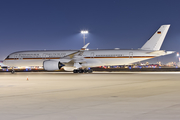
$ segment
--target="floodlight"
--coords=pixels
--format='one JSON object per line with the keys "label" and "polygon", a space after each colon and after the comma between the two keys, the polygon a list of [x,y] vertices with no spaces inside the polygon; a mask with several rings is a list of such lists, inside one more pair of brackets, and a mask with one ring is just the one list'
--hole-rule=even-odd
{"label": "floodlight", "polygon": [[87,34],[88,32],[89,31],[84,31],[84,30],[80,32],[83,34]]}
{"label": "floodlight", "polygon": [[179,57],[179,53],[177,51],[177,57]]}

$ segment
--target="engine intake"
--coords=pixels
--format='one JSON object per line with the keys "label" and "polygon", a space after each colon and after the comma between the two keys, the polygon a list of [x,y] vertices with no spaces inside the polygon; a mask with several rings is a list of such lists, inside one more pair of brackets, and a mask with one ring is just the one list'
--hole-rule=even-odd
{"label": "engine intake", "polygon": [[61,67],[65,66],[60,62],[59,61],[47,60],[48,61],[44,61],[43,64],[44,69],[48,71],[52,71],[61,69]]}

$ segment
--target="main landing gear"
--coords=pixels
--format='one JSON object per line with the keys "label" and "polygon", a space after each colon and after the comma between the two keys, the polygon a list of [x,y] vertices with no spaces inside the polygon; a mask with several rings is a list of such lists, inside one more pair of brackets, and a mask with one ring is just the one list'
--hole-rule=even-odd
{"label": "main landing gear", "polygon": [[94,71],[91,69],[75,69],[74,68],[73,73],[92,73]]}

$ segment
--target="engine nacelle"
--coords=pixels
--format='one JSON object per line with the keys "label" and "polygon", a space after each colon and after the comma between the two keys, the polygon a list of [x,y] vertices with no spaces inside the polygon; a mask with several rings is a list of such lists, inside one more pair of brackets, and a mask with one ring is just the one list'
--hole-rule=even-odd
{"label": "engine nacelle", "polygon": [[48,71],[58,70],[62,68],[61,67],[65,66],[64,65],[58,61],[48,60],[46,61],[44,61],[43,64],[44,69]]}
{"label": "engine nacelle", "polygon": [[62,68],[66,71],[72,71],[77,68],[74,67],[64,67]]}

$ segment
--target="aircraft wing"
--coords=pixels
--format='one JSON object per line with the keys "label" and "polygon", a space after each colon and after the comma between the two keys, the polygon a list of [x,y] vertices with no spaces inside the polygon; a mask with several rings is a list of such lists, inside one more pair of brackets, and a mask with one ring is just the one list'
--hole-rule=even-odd
{"label": "aircraft wing", "polygon": [[60,59],[72,59],[76,57],[74,56],[82,56],[85,50],[90,43],[87,43],[86,45],[82,47],[79,51],[73,53],[63,57]]}
{"label": "aircraft wing", "polygon": [[[84,57],[82,56],[85,50],[90,43],[87,43],[87,44],[80,49],[80,50],[68,55],[61,58],[60,60],[64,65],[65,63],[65,66],[75,66],[73,67],[78,68],[82,67],[80,63],[81,62],[85,61],[84,60]],[[63,63],[62,61],[64,61],[65,60],[67,62]]]}

